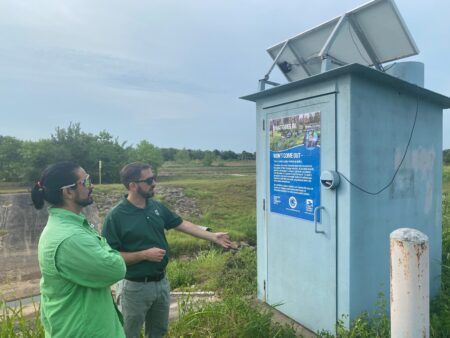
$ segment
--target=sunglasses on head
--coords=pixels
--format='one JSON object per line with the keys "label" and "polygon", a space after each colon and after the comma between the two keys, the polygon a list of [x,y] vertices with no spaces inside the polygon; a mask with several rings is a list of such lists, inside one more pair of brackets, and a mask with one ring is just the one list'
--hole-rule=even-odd
{"label": "sunglasses on head", "polygon": [[84,178],[72,184],[61,187],[60,189],[70,188],[75,186],[79,183],[85,187],[87,188],[91,188],[92,184],[92,182],[89,175],[86,175]]}
{"label": "sunglasses on head", "polygon": [[149,185],[152,185],[156,179],[156,177],[154,176],[152,176],[142,180],[137,180],[133,182],[137,183],[144,182]]}

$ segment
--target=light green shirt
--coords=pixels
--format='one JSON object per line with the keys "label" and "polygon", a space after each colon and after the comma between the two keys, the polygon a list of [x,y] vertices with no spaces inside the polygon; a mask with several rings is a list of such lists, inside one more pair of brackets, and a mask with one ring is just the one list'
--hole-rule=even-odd
{"label": "light green shirt", "polygon": [[110,248],[105,239],[98,234],[88,222],[83,214],[78,215],[65,209],[57,208],[49,208],[49,218],[40,238],[38,250],[39,264],[42,275],[41,284],[41,317],[45,330],[46,337],[58,338],[81,337],[125,337],[121,323],[120,314],[115,306],[111,295],[110,286],[125,277],[126,265],[120,253]]}

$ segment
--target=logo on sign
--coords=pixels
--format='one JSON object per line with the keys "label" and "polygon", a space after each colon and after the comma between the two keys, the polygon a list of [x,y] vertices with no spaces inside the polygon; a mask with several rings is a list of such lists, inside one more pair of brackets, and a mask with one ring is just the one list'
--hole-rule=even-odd
{"label": "logo on sign", "polygon": [[305,211],[308,212],[313,212],[313,207],[314,207],[313,203],[314,204],[312,199],[306,199],[305,204],[306,204]]}
{"label": "logo on sign", "polygon": [[281,196],[273,196],[273,204],[276,205],[277,205],[281,202],[280,197]]}
{"label": "logo on sign", "polygon": [[297,201],[295,197],[293,196],[292,195],[289,199],[289,205],[292,209],[296,208],[297,204]]}

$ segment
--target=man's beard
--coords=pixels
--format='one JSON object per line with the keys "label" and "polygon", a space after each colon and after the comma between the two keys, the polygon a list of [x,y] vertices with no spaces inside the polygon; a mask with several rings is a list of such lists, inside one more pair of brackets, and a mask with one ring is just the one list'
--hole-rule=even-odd
{"label": "man's beard", "polygon": [[150,198],[154,196],[154,191],[155,190],[151,189],[147,192],[146,192],[142,189],[139,187],[138,186],[138,191],[137,191],[139,195],[145,199],[146,199]]}
{"label": "man's beard", "polygon": [[78,196],[76,196],[75,201],[76,204],[80,206],[85,207],[92,204],[94,202],[92,197],[90,192],[88,196],[88,197],[84,199],[82,199]]}

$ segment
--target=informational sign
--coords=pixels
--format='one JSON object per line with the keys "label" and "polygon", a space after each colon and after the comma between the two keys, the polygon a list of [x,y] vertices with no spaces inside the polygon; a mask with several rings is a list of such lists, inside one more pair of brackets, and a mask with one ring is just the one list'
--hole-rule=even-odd
{"label": "informational sign", "polygon": [[314,208],[320,205],[320,142],[321,138],[320,123],[320,112],[318,111],[269,120],[270,122],[270,211],[276,213],[314,221]]}

